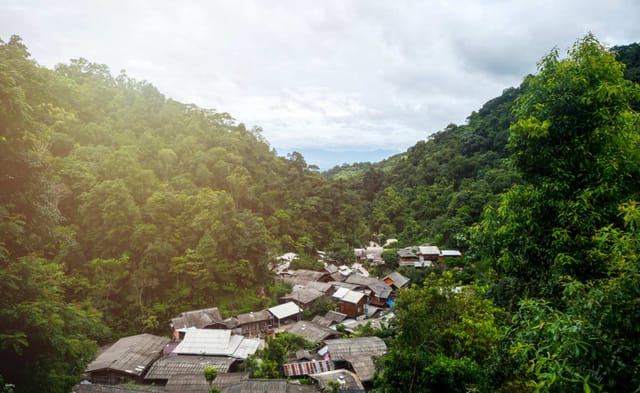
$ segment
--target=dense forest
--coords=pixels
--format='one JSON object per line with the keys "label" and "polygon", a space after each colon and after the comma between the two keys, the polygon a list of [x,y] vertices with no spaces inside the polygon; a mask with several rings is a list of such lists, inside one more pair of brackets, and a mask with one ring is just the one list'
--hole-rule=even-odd
{"label": "dense forest", "polygon": [[430,243],[464,250],[465,284],[460,291],[460,270],[435,273],[399,295],[394,337],[389,338],[389,353],[381,359],[376,384],[381,392],[479,391],[544,392],[634,391],[640,387],[639,275],[640,173],[640,45],[634,44],[607,50],[590,34],[576,43],[565,58],[555,50],[540,61],[538,71],[470,115],[465,125],[450,125],[399,155],[382,162],[342,166],[321,174],[297,152],[280,158],[256,128],[248,129],[228,114],[167,99],[150,83],[111,73],[107,67],[80,58],[50,69],[37,65],[18,36],[0,44],[0,304],[0,376],[21,391],[68,392],[100,345],[122,335],[144,332],[166,333],[169,318],[183,311],[215,305],[227,313],[249,311],[272,305],[284,289],[267,272],[277,254],[292,250],[311,259],[319,248],[337,261],[349,261],[355,248],[369,240],[400,239],[400,245]]}

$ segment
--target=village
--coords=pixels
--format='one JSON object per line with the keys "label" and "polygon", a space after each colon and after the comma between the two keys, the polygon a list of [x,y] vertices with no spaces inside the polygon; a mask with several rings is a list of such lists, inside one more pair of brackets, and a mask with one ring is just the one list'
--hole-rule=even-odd
{"label": "village", "polygon": [[[291,292],[280,298],[280,304],[269,308],[223,318],[218,307],[185,311],[171,319],[167,327],[171,334],[164,337],[148,334],[141,334],[122,338],[115,343],[101,350],[85,371],[85,379],[74,388],[76,393],[133,392],[204,393],[215,391],[232,393],[281,392],[367,392],[372,386],[375,369],[375,358],[385,354],[387,347],[382,338],[376,336],[350,335],[366,327],[381,330],[389,327],[394,317],[394,302],[401,290],[410,286],[410,279],[395,270],[381,278],[371,277],[367,267],[383,265],[382,253],[384,248],[372,242],[369,246],[353,250],[356,262],[348,266],[324,261],[324,268],[319,271],[289,268],[298,256],[292,252],[280,256],[270,269],[276,278],[291,285]],[[300,349],[287,355],[288,361],[282,365],[283,379],[253,379],[245,363],[266,346],[265,338],[277,336],[284,332],[299,336],[312,344],[312,348]],[[440,250],[437,246],[426,245],[397,249],[398,265],[409,268],[432,267],[447,258],[462,256],[458,250]],[[205,369],[215,368],[215,378],[205,379]],[[313,310],[329,308],[322,314],[310,315]],[[319,252],[320,261],[324,259],[324,253]]]}

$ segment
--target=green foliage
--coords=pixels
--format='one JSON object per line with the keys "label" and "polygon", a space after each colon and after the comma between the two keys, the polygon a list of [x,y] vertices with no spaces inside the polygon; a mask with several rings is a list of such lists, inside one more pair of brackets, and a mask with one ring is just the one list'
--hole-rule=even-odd
{"label": "green foliage", "polygon": [[273,379],[284,378],[284,373],[283,366],[290,354],[300,349],[309,348],[313,345],[300,336],[284,332],[275,337],[267,337],[266,348],[258,351],[254,356],[250,356],[246,363],[246,369],[251,372],[253,378]]}
{"label": "green foliage", "polygon": [[513,152],[512,161],[528,184],[509,189],[496,208],[487,210],[482,224],[476,232],[479,253],[491,262],[501,277],[513,277],[524,290],[520,294],[543,295],[551,298],[559,296],[560,290],[556,283],[561,276],[569,275],[583,281],[602,277],[607,273],[594,250],[594,236],[598,229],[611,224],[619,228],[621,223],[617,211],[618,206],[640,190],[640,178],[637,173],[640,115],[630,107],[630,102],[640,95],[640,88],[623,78],[623,66],[590,35],[575,44],[567,59],[561,60],[555,51],[540,62],[539,73],[524,80],[525,92],[518,100],[516,109],[517,121],[513,124],[509,147]]}
{"label": "green foliage", "polygon": [[375,383],[386,392],[451,391],[462,391],[474,387],[485,386],[486,372],[479,365],[487,361],[491,353],[491,349],[501,336],[502,312],[487,299],[483,299],[481,289],[473,286],[459,287],[451,272],[446,272],[439,278],[433,275],[425,281],[422,288],[414,287],[401,291],[396,303],[397,320],[396,325],[398,333],[387,354],[383,359],[383,371]]}
{"label": "green foliage", "polygon": [[204,368],[204,376],[207,381],[210,385],[216,378],[218,373],[217,368],[212,366],[209,366]]}

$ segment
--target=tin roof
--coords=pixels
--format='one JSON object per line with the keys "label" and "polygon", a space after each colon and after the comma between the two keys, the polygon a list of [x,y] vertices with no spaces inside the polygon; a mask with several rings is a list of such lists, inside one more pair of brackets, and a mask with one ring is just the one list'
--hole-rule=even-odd
{"label": "tin roof", "polygon": [[174,353],[180,355],[196,355],[225,356],[243,359],[252,354],[259,348],[261,342],[260,339],[252,339],[237,335],[232,335],[230,330],[214,329],[191,329],[186,331],[184,339],[175,349]]}
{"label": "tin roof", "polygon": [[332,361],[321,360],[321,361],[298,362],[283,364],[284,372],[286,377],[308,375],[320,373],[336,369]]}
{"label": "tin roof", "polygon": [[289,300],[289,302],[272,307],[267,310],[276,318],[279,319],[283,319],[299,314],[303,310],[295,303]]}
{"label": "tin roof", "polygon": [[235,359],[227,357],[202,356],[184,355],[170,355],[158,359],[150,368],[145,376],[145,380],[162,379],[168,379],[174,375],[183,374],[203,375],[204,369],[211,366],[216,368],[219,373],[226,373],[235,360]]}
{"label": "tin roof", "polygon": [[97,356],[87,367],[86,371],[91,372],[108,369],[123,372],[135,376],[141,376],[144,372],[156,359],[160,357],[163,349],[170,341],[168,338],[147,334],[141,334],[122,338]]}

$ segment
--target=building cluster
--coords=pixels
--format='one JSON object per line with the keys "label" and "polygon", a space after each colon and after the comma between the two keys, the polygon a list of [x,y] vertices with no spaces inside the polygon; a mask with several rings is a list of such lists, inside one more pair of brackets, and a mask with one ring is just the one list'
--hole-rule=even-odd
{"label": "building cluster", "polygon": [[[396,271],[381,279],[371,277],[363,265],[339,266],[328,264],[320,271],[289,269],[285,260],[272,270],[279,278],[292,285],[292,291],[281,298],[279,305],[266,309],[233,316],[225,319],[217,308],[187,311],[170,320],[171,338],[142,334],[123,338],[100,352],[87,368],[85,382],[77,386],[76,392],[119,392],[136,391],[136,385],[149,391],[176,392],[208,392],[212,386],[217,386],[223,392],[318,392],[328,387],[331,381],[338,382],[341,391],[362,392],[371,385],[374,369],[374,357],[384,354],[386,350],[385,342],[377,337],[344,338],[341,332],[356,330],[360,325],[369,324],[378,328],[383,327],[394,314],[391,308],[400,289],[409,286],[410,280]],[[288,380],[252,380],[242,366],[246,358],[265,346],[264,337],[284,331],[301,336],[316,345],[315,350],[302,350],[292,355],[282,371]],[[303,320],[304,311],[312,310],[315,303],[333,304],[331,311],[312,316],[313,320]],[[211,386],[204,378],[205,367],[216,367],[218,374]],[[298,378],[310,378],[314,383],[310,385],[299,384]]]}
{"label": "building cluster", "polygon": [[[419,246],[412,246],[396,249],[400,267],[409,267],[416,268],[440,266],[447,267],[446,260],[449,258],[457,258],[462,257],[462,253],[458,250],[445,249],[441,250],[439,247],[430,245],[423,245]],[[362,248],[357,248],[353,250],[357,261],[362,263],[366,262],[372,266],[384,264],[382,253],[385,249],[374,242],[370,242],[369,246]]]}

